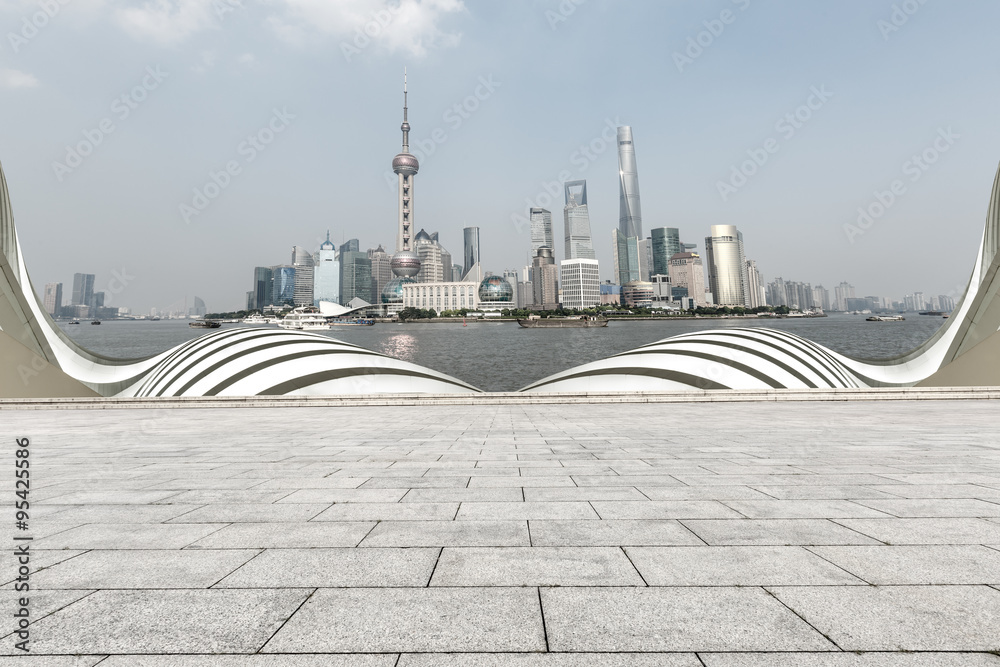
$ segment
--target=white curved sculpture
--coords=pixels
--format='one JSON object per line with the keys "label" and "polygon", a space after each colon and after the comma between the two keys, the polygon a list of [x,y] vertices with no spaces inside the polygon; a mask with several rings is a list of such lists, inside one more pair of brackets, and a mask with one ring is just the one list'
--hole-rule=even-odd
{"label": "white curved sculpture", "polygon": [[[17,237],[5,176],[0,168],[0,331],[32,354],[30,368],[53,366],[101,396],[175,396],[320,395],[394,393],[473,393],[479,390],[450,376],[317,334],[298,331],[246,329],[223,330],[210,333],[149,358],[137,360],[113,359],[88,351],[70,339],[53,321],[40,303],[26,270]],[[43,383],[38,383],[34,396],[44,392]],[[17,374],[8,372],[8,382],[14,382]]]}
{"label": "white curved sculpture", "polygon": [[1000,244],[1000,170],[993,186],[982,243],[966,292],[945,325],[931,339],[913,351],[896,359],[865,361],[852,359],[789,332],[763,328],[741,328],[705,331],[677,336],[549,376],[520,390],[527,392],[666,391],[708,389],[778,389],[886,387],[925,384],[945,385],[1000,384],[1000,285],[998,248]]}

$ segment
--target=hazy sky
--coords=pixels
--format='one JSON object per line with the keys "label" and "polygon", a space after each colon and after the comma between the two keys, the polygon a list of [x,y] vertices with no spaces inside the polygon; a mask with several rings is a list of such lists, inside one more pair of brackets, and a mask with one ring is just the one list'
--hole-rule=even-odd
{"label": "hazy sky", "polygon": [[[1000,53],[1000,4],[990,0],[677,0],[157,0],[143,3],[108,0],[0,0],[0,158],[7,176],[27,266],[37,288],[58,280],[71,285],[73,272],[97,273],[96,289],[105,289],[118,271],[126,285],[112,302],[142,311],[203,297],[211,311],[242,307],[255,265],[286,263],[295,244],[315,249],[328,228],[336,243],[356,236],[364,247],[395,244],[396,198],[389,165],[400,144],[402,70],[409,70],[411,145],[422,153],[415,202],[416,227],[440,232],[442,244],[460,259],[463,226],[480,226],[485,269],[496,272],[524,265],[529,230],[516,222],[530,204],[552,202],[558,256],[562,257],[562,179],[587,178],[592,229],[604,279],[611,277],[611,233],[618,220],[617,160],[610,132],[616,123],[633,126],[645,229],[673,225],[701,251],[711,224],[736,224],[767,282],[777,276],[832,287],[846,279],[860,295],[958,294],[972,269],[1000,151],[996,82]],[[877,214],[858,225],[859,206]]]}

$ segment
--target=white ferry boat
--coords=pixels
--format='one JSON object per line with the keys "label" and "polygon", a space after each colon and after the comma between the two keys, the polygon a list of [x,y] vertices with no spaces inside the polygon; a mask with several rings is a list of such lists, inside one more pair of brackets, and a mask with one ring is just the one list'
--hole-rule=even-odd
{"label": "white ferry boat", "polygon": [[255,313],[246,317],[242,319],[242,324],[251,325],[262,325],[271,323],[271,320],[268,319],[257,313]]}
{"label": "white ferry boat", "polygon": [[305,330],[329,330],[330,326],[325,317],[318,312],[314,307],[305,306],[296,308],[285,316],[278,324],[279,327],[284,329]]}

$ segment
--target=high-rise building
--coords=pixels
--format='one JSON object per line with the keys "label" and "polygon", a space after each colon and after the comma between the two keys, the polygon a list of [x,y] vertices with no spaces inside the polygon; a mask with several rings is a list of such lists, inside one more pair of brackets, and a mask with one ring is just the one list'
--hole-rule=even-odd
{"label": "high-rise building", "polygon": [[715,304],[726,307],[749,307],[747,269],[745,259],[742,234],[732,225],[712,225],[711,236],[705,238],[706,257],[709,276],[709,288],[713,295]]}
{"label": "high-rise building", "polygon": [[[437,232],[429,234],[422,228],[414,238],[414,249],[420,261],[420,269],[416,276],[417,282],[430,282],[437,283],[444,282],[445,273],[444,268],[445,264],[442,247],[439,243],[439,236]],[[447,263],[451,267],[451,257],[448,253]]]}
{"label": "high-rise building", "polygon": [[776,277],[772,282],[768,283],[766,290],[766,304],[774,307],[787,306],[789,305],[785,283],[781,277]]}
{"label": "high-rise building", "polygon": [[[388,312],[395,313],[402,307],[403,299],[402,288],[404,284],[415,282],[414,278],[420,270],[420,259],[413,249],[413,231],[414,217],[413,213],[415,178],[419,169],[418,159],[409,152],[408,139],[410,128],[408,121],[408,105],[407,74],[404,68],[404,96],[403,121],[400,127],[402,132],[402,150],[392,161],[393,171],[398,175],[398,216],[396,250],[390,262],[390,269],[395,277],[382,289],[381,293],[371,295],[383,304]],[[343,293],[344,285],[342,280],[341,285],[343,305],[348,302]]]}
{"label": "high-rise building", "polygon": [[275,303],[272,293],[273,283],[273,273],[271,267],[255,267],[254,271],[253,288],[250,292],[248,307],[251,310],[261,310],[266,306],[271,305]]}
{"label": "high-rise building", "polygon": [[684,251],[680,241],[678,228],[661,227],[652,229],[650,233],[652,261],[652,275],[668,275],[671,258],[676,254]]}
{"label": "high-rise building", "polygon": [[553,248],[543,246],[539,248],[532,264],[532,287],[533,293],[532,308],[536,310],[553,310],[559,307],[558,285],[558,268],[555,263]]}
{"label": "high-rise building", "polygon": [[637,243],[638,256],[639,260],[640,280],[646,282],[650,282],[651,271],[652,267],[652,245],[650,237],[645,239],[639,239]]}
{"label": "high-rise building", "polygon": [[554,250],[554,239],[552,225],[551,212],[542,208],[530,208],[529,212],[530,220],[531,241],[530,256],[532,262],[537,255],[537,251],[544,246]]}
{"label": "high-rise building", "polygon": [[848,307],[847,300],[855,298],[855,288],[847,282],[841,282],[835,289],[835,301],[834,310],[843,311],[852,310]]}
{"label": "high-rise building", "polygon": [[341,304],[346,306],[352,299],[359,298],[372,305],[376,300],[373,294],[371,262],[367,253],[352,248],[357,248],[356,241],[352,240],[354,245],[349,242],[341,246],[339,257],[340,265],[340,282]]}
{"label": "high-rise building", "polygon": [[313,275],[313,305],[318,307],[321,301],[340,304],[340,264],[337,258],[336,246],[331,242],[328,230],[326,239],[320,246],[318,256]]}
{"label": "high-rise building", "polygon": [[705,288],[704,270],[702,258],[698,254],[689,252],[676,253],[670,260],[669,275],[671,279],[673,295],[677,298],[690,297],[696,306],[703,306],[707,304]]}
{"label": "high-rise building", "polygon": [[272,304],[280,306],[290,305],[294,305],[296,268],[294,266],[283,265],[271,267],[272,275]]}
{"label": "high-rise building", "polygon": [[626,237],[617,229],[613,229],[613,248],[616,277],[619,286],[634,281],[641,280],[641,269],[639,257],[639,239],[635,237]]}
{"label": "high-rise building", "polygon": [[195,296],[193,300],[193,307],[189,311],[189,316],[200,317],[204,317],[207,313],[207,308],[204,300],[197,296]]}
{"label": "high-rise building", "polygon": [[[479,227],[466,227],[463,231],[464,242],[463,249],[463,259],[464,263],[463,268],[470,268],[481,261],[480,248],[480,232]],[[455,275],[454,280],[460,280],[462,275]]]}
{"label": "high-rise building", "polygon": [[565,259],[596,259],[592,240],[588,206],[586,180],[578,180],[565,183],[564,231]]}
{"label": "high-rise building", "polygon": [[72,300],[72,305],[81,305],[91,307],[93,306],[93,290],[95,277],[94,274],[75,273],[74,278]]}
{"label": "high-rise building", "polygon": [[293,301],[295,306],[309,306],[313,305],[314,264],[312,255],[300,246],[294,246],[292,254],[292,264],[295,268],[295,284]]}
{"label": "high-rise building", "polygon": [[391,257],[380,244],[377,248],[367,250],[368,256],[371,262],[372,280],[372,284],[375,294],[381,294],[386,285],[392,280],[393,275],[391,269]]}
{"label": "high-rise building", "polygon": [[748,281],[747,286],[748,306],[752,309],[765,306],[767,305],[763,279],[756,265],[755,260],[746,260],[747,278]]}
{"label": "high-rise building", "polygon": [[619,230],[624,237],[631,237],[644,238],[643,232],[636,158],[633,142],[632,128],[628,126],[617,127],[618,156],[620,176],[620,209]]}
{"label": "high-rise building", "polygon": [[565,309],[583,309],[592,307],[600,304],[600,284],[599,265],[596,259],[575,258],[563,260],[560,264],[560,283],[562,290],[562,304]]}
{"label": "high-rise building", "polygon": [[829,290],[820,285],[813,287],[813,299],[814,307],[818,307],[825,311],[831,310],[831,306]]}
{"label": "high-rise building", "polygon": [[47,283],[44,288],[44,293],[43,304],[46,311],[54,317],[59,316],[62,308],[62,295],[63,287],[62,283]]}

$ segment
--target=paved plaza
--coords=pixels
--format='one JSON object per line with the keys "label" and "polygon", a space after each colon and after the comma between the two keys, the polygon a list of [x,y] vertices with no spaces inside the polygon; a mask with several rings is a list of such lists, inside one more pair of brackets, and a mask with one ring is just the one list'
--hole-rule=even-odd
{"label": "paved plaza", "polygon": [[14,657],[17,562],[12,548],[3,548],[2,665],[136,667],[502,666],[833,667],[1000,667],[1000,404],[992,400],[785,403],[497,404],[484,395],[462,405],[0,410],[7,459],[4,535],[14,545],[14,438],[31,438],[31,657]]}

